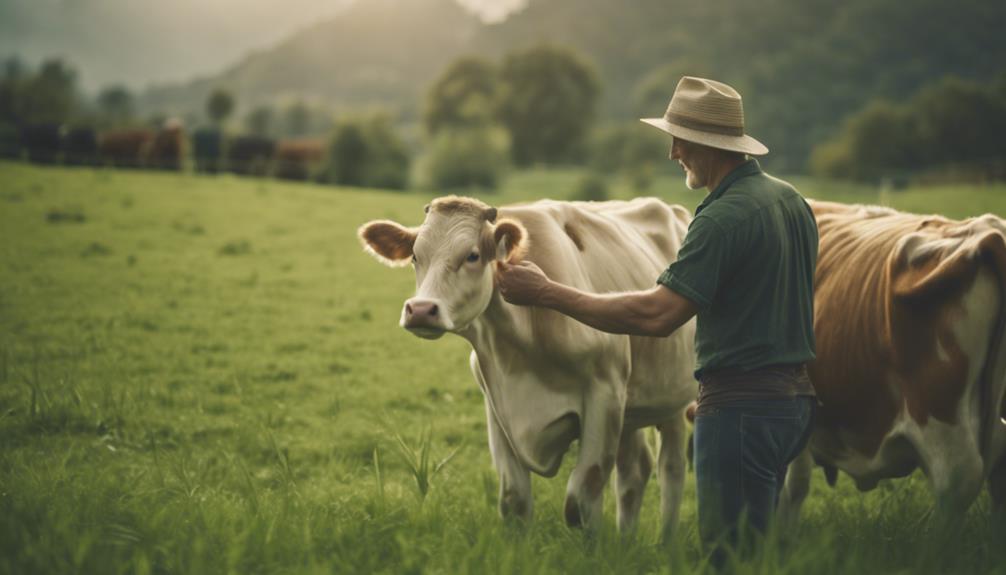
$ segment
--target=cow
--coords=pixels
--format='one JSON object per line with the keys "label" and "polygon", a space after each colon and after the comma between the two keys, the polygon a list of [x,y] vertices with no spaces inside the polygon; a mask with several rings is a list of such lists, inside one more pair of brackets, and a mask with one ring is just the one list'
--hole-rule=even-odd
{"label": "cow", "polygon": [[68,129],[63,139],[63,153],[64,163],[68,165],[95,166],[98,162],[98,134],[92,127],[79,126]]}
{"label": "cow", "polygon": [[53,164],[58,162],[61,152],[63,135],[66,128],[62,124],[54,123],[40,123],[38,124],[30,124],[22,126],[20,132],[20,141],[26,153],[29,162],[43,164]]}
{"label": "cow", "polygon": [[666,265],[675,259],[691,218],[687,210],[652,199],[593,203],[544,201],[495,209],[475,199],[448,196],[429,203],[422,226],[411,228],[389,221],[371,221],[358,230],[364,247],[386,265],[414,265],[417,293],[404,302],[400,325],[420,337],[435,339],[450,331],[471,343],[470,368],[484,396],[490,452],[499,478],[499,514],[505,518],[532,518],[531,473],[553,478],[570,443],[579,438],[579,457],[567,485],[563,514],[568,525],[596,529],[601,519],[603,491],[612,470],[616,469],[617,523],[621,532],[633,531],[653,464],[643,429],[655,425],[662,439],[658,457],[663,535],[667,537],[676,525],[685,474],[684,409],[696,394],[693,320],[666,339],[605,334],[549,309],[513,306],[502,299],[494,283],[494,261],[530,260],[559,282],[596,293],[650,288]]}
{"label": "cow", "polygon": [[221,169],[224,144],[223,133],[218,129],[205,127],[196,130],[192,136],[192,153],[196,172],[214,174]]}
{"label": "cow", "polygon": [[155,137],[155,133],[148,129],[127,129],[105,132],[101,134],[99,140],[99,153],[102,161],[115,167],[124,168],[140,168],[144,166],[150,147]]}
{"label": "cow", "polygon": [[1003,342],[1006,247],[1004,221],[990,214],[961,221],[896,212],[887,208],[811,202],[821,235],[815,282],[815,332],[818,356],[808,369],[820,403],[814,431],[807,450],[791,464],[780,502],[780,519],[792,528],[808,490],[814,461],[824,466],[830,483],[835,479],[834,467],[850,475],[860,490],[871,490],[881,479],[906,476],[919,467],[925,472],[936,500],[935,522],[945,525],[961,518],[987,481],[995,507],[1001,512],[1006,504],[1006,423],[1003,418],[1006,383],[1006,347]]}
{"label": "cow", "polygon": [[228,147],[227,160],[228,170],[236,174],[263,177],[268,174],[270,164],[274,153],[275,143],[273,139],[259,136],[240,136],[233,139]]}
{"label": "cow", "polygon": [[325,145],[322,140],[312,139],[284,139],[278,141],[275,146],[275,176],[282,179],[299,180],[309,180],[318,173],[325,157]]}
{"label": "cow", "polygon": [[182,170],[185,153],[185,143],[186,139],[182,122],[176,118],[165,121],[152,140],[146,154],[146,166],[153,169],[177,171]]}

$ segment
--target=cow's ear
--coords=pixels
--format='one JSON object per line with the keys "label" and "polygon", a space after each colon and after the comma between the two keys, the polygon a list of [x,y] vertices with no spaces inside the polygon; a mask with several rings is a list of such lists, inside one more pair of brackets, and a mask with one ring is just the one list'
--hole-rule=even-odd
{"label": "cow's ear", "polygon": [[395,222],[384,220],[375,220],[361,226],[358,231],[358,235],[365,250],[373,255],[384,264],[391,266],[404,266],[410,262],[413,254],[413,246],[417,236],[417,231],[411,228],[407,228]]}
{"label": "cow's ear", "polygon": [[497,260],[513,263],[520,261],[526,253],[529,241],[527,231],[517,220],[503,219],[496,223],[493,234]]}

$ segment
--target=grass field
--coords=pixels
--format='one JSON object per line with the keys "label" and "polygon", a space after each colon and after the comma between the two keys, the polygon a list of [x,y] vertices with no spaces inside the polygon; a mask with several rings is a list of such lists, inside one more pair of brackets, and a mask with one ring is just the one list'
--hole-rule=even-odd
{"label": "grass field", "polygon": [[[240,178],[0,165],[0,573],[691,573],[705,570],[697,547],[693,481],[687,485],[680,530],[669,549],[657,544],[658,496],[654,481],[647,491],[639,532],[629,540],[616,535],[610,495],[605,528],[593,538],[564,527],[561,510],[566,470],[553,480],[535,479],[536,518],[528,528],[502,524],[496,513],[496,479],[486,444],[482,397],[467,368],[467,343],[455,337],[423,342],[396,326],[401,304],[414,288],[411,271],[385,269],[361,251],[355,228],[371,218],[390,218],[416,225],[431,194],[338,189]],[[771,546],[739,571],[753,573],[1006,572],[1006,538],[991,525],[988,498],[984,493],[958,531],[936,535],[928,530],[929,492],[919,473],[862,495],[845,476],[832,490],[817,473],[800,532],[788,547]],[[990,211],[1006,215],[1006,187],[908,190],[883,197],[897,207],[960,217]],[[573,192],[576,172],[515,173],[501,193],[483,198],[495,204],[548,196],[561,200]],[[876,190],[795,179],[807,197],[876,203]],[[693,207],[702,198],[675,178],[660,179],[650,193]],[[426,447],[434,463],[455,454],[437,475],[410,468],[403,453]],[[424,498],[418,486],[430,481]]]}

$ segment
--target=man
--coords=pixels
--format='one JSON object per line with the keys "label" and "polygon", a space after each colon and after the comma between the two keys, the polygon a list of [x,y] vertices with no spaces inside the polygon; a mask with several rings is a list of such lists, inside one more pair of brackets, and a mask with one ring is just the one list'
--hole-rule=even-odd
{"label": "man", "polygon": [[807,442],[815,399],[803,365],[814,357],[813,314],[813,282],[818,246],[817,226],[809,206],[791,185],[765,174],[749,155],[764,155],[768,148],[745,133],[741,96],[725,83],[685,76],[679,83],[663,118],[642,119],[674,137],[669,156],[683,167],[689,189],[706,188],[711,192],[697,208],[678,256],[650,290],[629,293],[589,294],[549,280],[533,263],[500,264],[497,280],[503,297],[512,304],[545,306],[605,332],[666,337],[696,314],[697,378],[700,384],[694,440],[700,534],[704,544],[715,549],[722,543],[737,544],[741,520],[764,534],[774,510],[788,464]]}

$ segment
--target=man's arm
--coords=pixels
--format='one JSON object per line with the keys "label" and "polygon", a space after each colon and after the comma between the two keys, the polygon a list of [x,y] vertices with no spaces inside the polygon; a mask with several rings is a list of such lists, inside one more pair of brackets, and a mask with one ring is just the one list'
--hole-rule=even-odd
{"label": "man's arm", "polygon": [[497,281],[504,299],[518,305],[533,305],[553,309],[596,329],[610,333],[662,337],[667,337],[696,314],[698,310],[694,303],[678,293],[659,285],[644,291],[607,294],[591,294],[551,281],[534,264],[524,263],[513,265],[502,263],[498,265]]}

